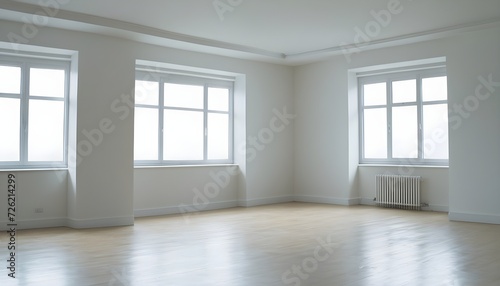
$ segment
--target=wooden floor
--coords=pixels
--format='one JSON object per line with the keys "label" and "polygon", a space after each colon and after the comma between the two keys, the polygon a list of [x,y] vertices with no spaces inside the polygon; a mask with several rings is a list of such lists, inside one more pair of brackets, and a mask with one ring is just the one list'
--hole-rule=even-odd
{"label": "wooden floor", "polygon": [[500,225],[449,222],[446,214],[385,209],[363,206],[348,207],[314,204],[290,203],[252,208],[238,208],[200,213],[186,218],[180,215],[136,219],[135,226],[84,230],[63,228],[21,231],[17,234],[18,255],[16,279],[8,278],[6,268],[7,234],[1,233],[1,253],[0,285],[183,285],[229,285],[233,286],[304,285],[326,286],[337,285],[468,285],[500,285]]}

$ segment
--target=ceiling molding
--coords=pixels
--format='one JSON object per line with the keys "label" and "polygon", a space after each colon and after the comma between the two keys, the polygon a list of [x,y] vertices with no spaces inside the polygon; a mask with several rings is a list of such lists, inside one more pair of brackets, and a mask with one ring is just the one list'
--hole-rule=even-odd
{"label": "ceiling molding", "polygon": [[[253,47],[187,35],[133,23],[81,13],[64,10],[58,10],[51,18],[99,27],[105,30],[117,30],[131,35],[130,38],[137,39],[137,35],[142,35],[147,37],[165,40],[163,45],[169,47],[176,47],[175,45],[171,45],[172,41],[193,45],[193,51],[200,51],[200,47],[206,47],[208,53],[212,53],[222,55],[221,51],[228,51],[230,55],[237,57],[242,54],[252,55],[262,60],[277,63],[294,65],[301,64],[324,58],[331,56],[343,54],[353,49],[356,49],[356,53],[361,51],[407,44],[442,38],[458,34],[464,32],[478,30],[496,26],[500,26],[500,18],[495,18],[481,21],[446,27],[388,38],[382,39],[377,39],[357,44],[353,43],[349,44],[330,47],[322,49],[292,54],[287,54],[280,52],[266,50]],[[42,6],[11,1],[2,1],[0,4],[0,10],[20,13],[25,14],[36,14],[44,11]]]}
{"label": "ceiling molding", "polygon": [[[253,47],[241,45],[203,38],[182,34],[156,28],[133,23],[81,13],[64,10],[59,10],[51,18],[76,22],[98,26],[151,36],[199,45],[237,51],[263,56],[279,59],[283,59],[287,56],[282,53],[270,51]],[[0,2],[0,9],[27,14],[36,14],[44,11],[41,6],[31,4],[9,1]]]}
{"label": "ceiling molding", "polygon": [[442,38],[465,32],[474,31],[493,27],[500,26],[500,18],[495,18],[477,22],[469,23],[436,29],[404,35],[382,39],[378,39],[357,44],[351,43],[353,44],[341,45],[318,50],[286,55],[285,59],[302,58],[306,58],[310,56],[315,56],[323,54],[341,54],[352,49],[357,49],[361,50],[366,49],[393,46],[430,40]]}

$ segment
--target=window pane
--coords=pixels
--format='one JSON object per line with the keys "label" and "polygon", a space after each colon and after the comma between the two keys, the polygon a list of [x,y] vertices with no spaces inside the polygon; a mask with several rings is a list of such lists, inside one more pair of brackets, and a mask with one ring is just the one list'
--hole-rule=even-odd
{"label": "window pane", "polygon": [[0,161],[20,161],[20,99],[0,98]]}
{"label": "window pane", "polygon": [[55,97],[64,98],[65,78],[65,70],[47,69],[30,68],[30,96],[40,96]]}
{"label": "window pane", "polygon": [[412,80],[396,81],[392,82],[392,87],[393,103],[416,102],[416,96],[417,92],[416,87],[416,80],[414,79],[410,79]]}
{"label": "window pane", "polygon": [[159,113],[158,109],[148,108],[135,108],[134,131],[134,160],[158,160],[158,150],[159,138],[158,134],[159,130]]}
{"label": "window pane", "polygon": [[377,108],[375,109],[368,109],[364,110],[364,154],[365,158],[370,159],[383,159],[387,158],[387,108]]}
{"label": "window pane", "polygon": [[447,104],[439,104],[437,105],[423,105],[423,119],[424,159],[441,159],[448,160],[448,109]]}
{"label": "window pane", "polygon": [[28,150],[28,161],[63,161],[64,145],[64,102],[60,101],[30,100],[29,105]]}
{"label": "window pane", "polygon": [[440,77],[426,78],[422,79],[422,93],[423,101],[428,101],[447,100],[447,77],[445,76]]}
{"label": "window pane", "polygon": [[225,88],[208,88],[208,110],[223,111],[229,111],[229,90]]}
{"label": "window pane", "polygon": [[135,102],[136,104],[159,105],[159,83],[157,82],[135,80]]}
{"label": "window pane", "polygon": [[0,93],[20,94],[21,80],[21,67],[0,66]]}
{"label": "window pane", "polygon": [[164,160],[203,160],[204,144],[204,139],[203,112],[191,111],[165,110],[164,115]]}
{"label": "window pane", "polygon": [[384,81],[383,83],[369,84],[364,85],[364,106],[385,105],[387,102],[386,84]]}
{"label": "window pane", "polygon": [[392,158],[418,158],[418,131],[417,106],[406,106],[404,107],[394,107],[392,110]]}
{"label": "window pane", "polygon": [[208,114],[208,153],[207,155],[209,160],[216,160],[229,159],[229,115],[225,114]]}
{"label": "window pane", "polygon": [[164,101],[165,106],[173,107],[188,108],[193,108],[202,109],[204,106],[204,87],[202,86],[187,85],[175,84],[166,83],[164,87],[165,88],[164,93],[165,94]]}

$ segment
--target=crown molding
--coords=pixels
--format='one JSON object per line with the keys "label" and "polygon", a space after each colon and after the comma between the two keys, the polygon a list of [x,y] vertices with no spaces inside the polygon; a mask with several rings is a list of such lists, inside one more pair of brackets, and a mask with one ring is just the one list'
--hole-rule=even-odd
{"label": "crown molding", "polygon": [[[114,35],[142,42],[158,44],[163,46],[222,55],[239,58],[251,59],[288,65],[299,65],[333,56],[340,55],[354,48],[360,51],[396,46],[453,36],[460,33],[500,26],[500,18],[489,19],[482,21],[462,24],[382,39],[376,39],[357,44],[353,43],[345,45],[341,45],[315,50],[291,54],[275,51],[271,51],[254,47],[220,41],[173,32],[152,27],[98,16],[64,10],[58,10],[50,18],[60,20],[59,25],[53,23],[52,27],[77,29],[78,24],[86,25],[87,29],[82,28],[83,31],[89,31],[88,27],[92,27],[92,31],[108,35]],[[1,1],[0,10],[25,14],[36,14],[44,11],[42,6],[12,1]],[[69,21],[77,25],[63,25]]]}
{"label": "crown molding", "polygon": [[[192,44],[241,52],[278,59],[283,59],[287,56],[283,53],[275,52],[248,46],[236,44],[220,41],[173,32],[139,24],[92,15],[64,10],[58,10],[50,18],[86,24],[100,27],[114,29],[143,35],[150,36]],[[25,14],[36,14],[44,11],[41,6],[31,4],[9,1],[2,1],[0,4],[0,9]]]}
{"label": "crown molding", "polygon": [[401,45],[443,38],[466,32],[475,31],[500,26],[500,18],[495,18],[482,21],[469,23],[435,29],[382,39],[377,39],[357,44],[352,43],[345,45],[340,45],[323,49],[316,50],[286,55],[286,60],[308,58],[327,55],[339,55],[354,48],[361,50],[367,50]]}

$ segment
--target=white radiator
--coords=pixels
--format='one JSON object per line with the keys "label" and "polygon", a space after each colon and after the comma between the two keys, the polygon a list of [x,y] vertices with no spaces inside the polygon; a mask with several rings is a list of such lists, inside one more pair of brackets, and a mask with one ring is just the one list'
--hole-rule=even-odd
{"label": "white radiator", "polygon": [[403,209],[420,210],[421,206],[420,195],[420,185],[421,177],[419,176],[384,175],[376,175],[376,205],[382,207],[399,208]]}

